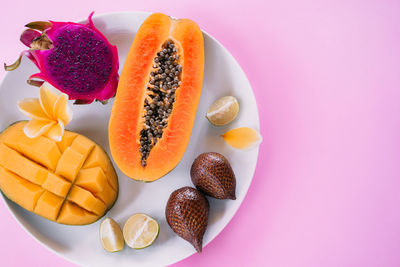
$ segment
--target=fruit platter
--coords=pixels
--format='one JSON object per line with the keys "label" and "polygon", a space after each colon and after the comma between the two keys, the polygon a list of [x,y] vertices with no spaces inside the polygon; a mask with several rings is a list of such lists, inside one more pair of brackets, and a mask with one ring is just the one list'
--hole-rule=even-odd
{"label": "fruit platter", "polygon": [[0,190],[10,212],[28,233],[46,247],[70,261],[83,266],[135,266],[163,266],[174,263],[195,253],[202,253],[204,247],[220,233],[233,217],[246,195],[254,174],[261,139],[257,106],[250,84],[240,66],[226,49],[192,20],[175,18],[159,13],[125,12],[126,13],[93,14],[79,22],[58,22],[54,18],[28,23],[19,40],[27,47],[15,61],[5,63],[7,73],[0,86]]}

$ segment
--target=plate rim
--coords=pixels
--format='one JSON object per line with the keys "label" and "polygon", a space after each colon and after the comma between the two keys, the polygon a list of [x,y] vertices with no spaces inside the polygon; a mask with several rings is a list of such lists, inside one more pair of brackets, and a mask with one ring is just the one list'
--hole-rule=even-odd
{"label": "plate rim", "polygon": [[[44,247],[50,252],[60,257],[68,262],[81,266],[82,263],[79,262],[54,249],[34,235],[22,221],[18,219],[16,214],[9,205],[14,203],[5,196],[4,193],[0,190],[1,199],[12,216],[15,220],[25,232],[37,242]],[[223,44],[202,28],[200,26],[201,32],[218,45],[228,55],[234,59],[234,63],[236,66],[242,73],[246,81],[251,88],[252,94],[249,96],[256,105],[255,107],[256,111],[256,117],[257,127],[260,133],[261,127],[258,105],[256,99],[253,88],[245,72],[237,60]],[[226,218],[226,222],[217,234],[207,242],[203,244],[203,248],[210,244],[213,240],[219,236],[232,220],[238,211],[246,197],[251,184],[254,178],[254,175],[257,167],[259,154],[260,144],[255,149],[256,162],[251,177],[245,185],[244,195],[239,204],[233,207],[233,211]],[[148,16],[154,13],[158,13],[159,12],[141,11],[118,11],[114,12],[106,12],[98,14],[94,13],[92,18],[94,22],[99,19],[103,19],[104,17],[113,16],[128,15],[132,16],[143,15]],[[175,264],[188,258],[197,253],[194,250],[192,253],[184,256],[175,261],[167,263],[167,265]],[[0,88],[2,88],[7,76],[10,74],[6,71],[0,82]],[[82,23],[86,23],[87,18],[79,19],[73,22]],[[176,19],[176,17],[168,15],[172,18]]]}

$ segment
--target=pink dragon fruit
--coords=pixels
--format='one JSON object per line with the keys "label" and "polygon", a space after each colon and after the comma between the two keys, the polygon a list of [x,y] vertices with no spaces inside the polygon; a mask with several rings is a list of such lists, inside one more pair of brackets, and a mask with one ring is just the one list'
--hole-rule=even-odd
{"label": "pink dragon fruit", "polygon": [[75,104],[88,104],[96,100],[106,103],[108,99],[115,95],[119,77],[118,72],[119,65],[117,48],[109,43],[105,36],[95,27],[92,21],[93,11],[89,16],[87,24],[82,24],[70,22],[56,22],[52,21],[46,22],[33,22],[26,25],[29,28],[22,33],[20,41],[30,48],[22,52],[18,60],[13,64],[8,66],[4,64],[6,70],[13,70],[17,68],[21,62],[21,58],[24,54],[39,68],[40,72],[32,75],[28,78],[28,83],[32,85],[41,85],[43,81],[33,80],[31,78],[37,78],[48,82],[61,91],[67,94],[71,100],[75,100]]}

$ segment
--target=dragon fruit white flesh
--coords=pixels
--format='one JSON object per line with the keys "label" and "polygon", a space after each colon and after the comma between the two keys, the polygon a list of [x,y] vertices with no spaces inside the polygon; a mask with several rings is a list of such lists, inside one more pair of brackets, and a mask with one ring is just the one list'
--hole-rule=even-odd
{"label": "dragon fruit white flesh", "polygon": [[119,65],[117,48],[109,43],[105,36],[95,27],[92,21],[93,11],[89,16],[87,24],[82,24],[70,22],[57,22],[53,21],[45,22],[33,22],[26,25],[29,28],[23,32],[20,41],[30,48],[22,52],[18,60],[13,64],[8,66],[4,64],[6,71],[17,69],[21,61],[21,57],[25,55],[39,68],[40,72],[32,75],[28,78],[28,83],[34,85],[41,85],[42,82],[31,78],[37,78],[48,82],[61,91],[67,94],[70,100],[74,100],[78,104],[88,104],[96,100],[106,103],[108,99],[115,95],[119,79],[118,72]]}

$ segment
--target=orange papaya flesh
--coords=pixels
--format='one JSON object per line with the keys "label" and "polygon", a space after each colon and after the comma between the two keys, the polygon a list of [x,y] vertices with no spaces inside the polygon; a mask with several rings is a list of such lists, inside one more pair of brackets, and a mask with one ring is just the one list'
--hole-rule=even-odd
{"label": "orange papaya flesh", "polygon": [[28,138],[24,133],[24,126],[28,123],[24,121],[15,123],[0,133],[0,188],[4,195],[22,207],[43,217],[58,223],[76,225],[92,223],[102,217],[115,203],[118,193],[118,182],[116,173],[108,156],[97,144],[85,137],[74,132],[66,131],[61,141],[57,142],[46,137]]}
{"label": "orange papaya flesh", "polygon": [[[175,20],[161,13],[156,13],[149,16],[144,22],[137,33],[132,44],[123,68],[112,110],[109,123],[109,140],[111,152],[115,162],[124,174],[133,179],[146,182],[157,180],[175,168],[181,159],[188,144],[201,94],[204,69],[204,42],[201,30],[196,23],[188,19]],[[164,70],[169,67],[175,71],[176,76],[172,76],[170,80],[162,76],[166,73],[166,77],[171,74]],[[167,114],[162,113],[163,109],[157,106],[157,102],[162,102],[163,107]],[[164,48],[168,50],[169,59],[163,54]],[[172,87],[164,87],[172,79]],[[149,131],[152,135],[148,135]]]}

